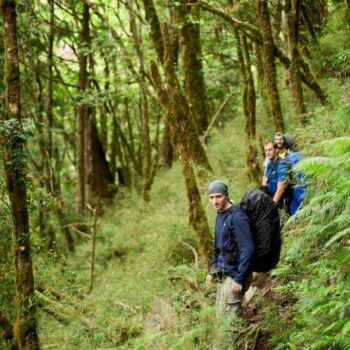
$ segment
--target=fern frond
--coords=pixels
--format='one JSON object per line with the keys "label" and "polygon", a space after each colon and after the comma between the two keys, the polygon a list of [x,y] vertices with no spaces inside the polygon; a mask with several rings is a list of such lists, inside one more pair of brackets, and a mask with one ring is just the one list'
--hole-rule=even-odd
{"label": "fern frond", "polygon": [[348,228],[346,229],[341,231],[336,234],[325,244],[325,248],[329,247],[332,244],[336,241],[350,233],[350,228]]}
{"label": "fern frond", "polygon": [[320,145],[327,155],[337,157],[350,153],[350,137],[346,136],[342,137],[340,137],[322,142],[321,145]]}

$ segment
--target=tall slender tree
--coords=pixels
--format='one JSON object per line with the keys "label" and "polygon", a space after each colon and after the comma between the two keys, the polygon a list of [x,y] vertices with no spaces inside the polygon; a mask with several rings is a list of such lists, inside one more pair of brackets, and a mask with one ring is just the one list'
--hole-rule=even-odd
{"label": "tall slender tree", "polygon": [[180,27],[180,41],[182,57],[182,62],[184,73],[186,98],[187,97],[192,114],[198,130],[199,134],[203,134],[207,129],[209,122],[209,108],[204,77],[202,58],[202,52],[200,36],[200,9],[197,4],[197,0],[180,0],[181,6],[177,6],[178,18],[178,24]]}
{"label": "tall slender tree", "polygon": [[21,113],[20,78],[17,35],[16,0],[5,0],[0,2],[3,19],[3,24],[5,61],[5,103],[2,109],[4,123],[3,146],[4,165],[13,221],[13,248],[15,268],[16,303],[16,320],[14,336],[10,349],[18,348],[28,350],[34,350],[39,349],[39,341],[37,331],[36,308],[34,289],[34,282],[31,253],[31,247],[27,201],[26,178],[26,163],[23,145],[25,137],[22,126]]}
{"label": "tall slender tree", "polygon": [[185,182],[189,206],[189,221],[195,231],[197,239],[199,250],[204,261],[208,265],[211,248],[210,231],[205,212],[201,202],[201,198],[197,184],[196,177],[190,159],[188,146],[186,144],[186,135],[189,131],[187,127],[187,120],[186,116],[189,110],[186,99],[181,89],[175,69],[176,65],[176,56],[169,33],[168,25],[165,22],[162,27],[162,32],[164,43],[165,54],[164,67],[166,82],[165,87],[162,81],[157,66],[153,63],[151,66],[151,73],[155,87],[156,87],[161,99],[167,104],[170,111],[170,115],[171,137],[180,161]]}
{"label": "tall slender tree", "polygon": [[[187,129],[182,135],[185,139],[185,144],[189,157],[197,164],[211,170],[204,148],[199,139],[196,126],[191,114],[186,97],[181,93],[181,100],[183,117],[186,122],[182,126]],[[162,32],[160,31],[160,27],[154,24],[160,21],[150,18],[155,17],[158,18],[158,16],[152,0],[144,0],[146,15],[149,20],[152,27],[151,31],[157,31],[159,36],[151,35],[152,39],[155,37],[162,38],[164,53],[165,51],[164,46],[165,46]],[[169,38],[173,51],[172,50],[173,57],[172,64],[174,64],[174,70],[177,66],[178,51],[176,45],[176,40],[173,36],[169,34]],[[170,109],[170,105],[167,100],[168,96],[166,94],[159,100],[161,100],[165,109],[167,109],[166,114],[169,119],[173,117],[169,115],[174,112]],[[159,49],[159,43],[153,42],[156,51]],[[152,2],[153,6],[145,6]],[[151,7],[152,11],[149,11]],[[164,63],[165,65],[165,58]]]}
{"label": "tall slender tree", "polygon": [[290,78],[290,82],[289,86],[293,99],[293,103],[295,112],[301,119],[301,123],[304,124],[305,122],[305,115],[306,109],[304,101],[303,93],[300,70],[300,65],[298,45],[299,29],[299,25],[300,9],[301,1],[297,1],[285,0],[285,8],[286,20],[288,43],[288,50],[291,63],[289,68]]}
{"label": "tall slender tree", "polygon": [[270,112],[273,118],[275,131],[284,131],[284,124],[277,83],[277,76],[275,63],[274,44],[270,21],[270,17],[267,0],[257,0],[257,14],[263,42],[263,63],[266,87]]}
{"label": "tall slender tree", "polygon": [[138,80],[140,91],[141,134],[142,154],[142,174],[143,180],[142,199],[146,202],[150,200],[149,194],[153,180],[151,171],[152,167],[151,149],[151,145],[149,125],[149,117],[148,94],[146,86],[144,57],[142,49],[142,43],[134,13],[131,5],[128,1],[126,5],[128,9],[130,22],[130,27],[134,46],[138,62],[139,71],[138,72]]}
{"label": "tall slender tree", "polygon": [[[161,33],[160,24],[156,8],[152,0],[143,0],[146,16],[147,21],[150,25],[150,33],[157,57],[161,65],[164,65],[164,46],[163,39]],[[166,168],[170,168],[172,164],[173,158],[173,149],[171,141],[170,133],[169,116],[168,110],[165,110],[163,117],[164,130],[162,144],[161,148],[162,158],[162,163]]]}
{"label": "tall slender tree", "polygon": [[239,33],[237,29],[235,29],[235,35],[237,43],[237,54],[240,68],[241,84],[241,97],[242,107],[245,119],[245,128],[247,145],[246,160],[246,164],[247,174],[249,179],[258,182],[261,175],[261,170],[257,158],[257,151],[254,144],[256,135],[256,98],[253,74],[252,75],[250,55],[246,37],[243,33]]}
{"label": "tall slender tree", "polygon": [[[88,115],[89,111],[88,107],[81,97],[77,110],[76,127],[76,152],[77,184],[76,201],[77,209],[77,213],[79,216],[83,214],[86,208],[87,194],[86,183],[87,185],[86,166],[86,131],[88,123]],[[79,68],[79,76],[78,89],[80,94],[83,95],[86,91],[88,87],[88,73],[87,69],[88,65],[88,50],[90,43],[90,31],[89,24],[90,18],[89,5],[83,2],[83,13],[81,25],[80,39]]]}

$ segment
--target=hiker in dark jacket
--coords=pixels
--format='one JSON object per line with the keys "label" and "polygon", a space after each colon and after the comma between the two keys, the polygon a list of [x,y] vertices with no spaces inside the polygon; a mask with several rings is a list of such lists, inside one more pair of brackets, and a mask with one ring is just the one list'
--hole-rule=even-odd
{"label": "hiker in dark jacket", "polygon": [[217,308],[217,316],[220,316],[225,310],[229,312],[231,316],[235,316],[239,313],[244,293],[248,289],[251,278],[251,264],[254,252],[254,244],[250,227],[250,221],[245,211],[232,203],[229,199],[227,185],[219,180],[209,183],[208,190],[209,202],[217,212],[215,228],[215,244],[210,271],[206,280],[207,285],[210,285],[213,279],[218,279],[222,282],[218,285],[216,306]]}

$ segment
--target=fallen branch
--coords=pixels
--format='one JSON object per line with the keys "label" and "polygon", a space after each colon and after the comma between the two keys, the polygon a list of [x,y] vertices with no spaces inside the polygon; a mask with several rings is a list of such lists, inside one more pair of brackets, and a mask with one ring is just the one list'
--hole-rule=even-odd
{"label": "fallen branch", "polygon": [[179,240],[180,243],[187,248],[191,250],[194,256],[195,262],[195,269],[197,273],[199,269],[199,259],[198,254],[194,247],[189,244],[188,243],[181,240]]}
{"label": "fallen branch", "polygon": [[222,103],[219,107],[212,119],[209,125],[202,138],[202,142],[205,143],[210,131],[212,131],[211,130],[217,119],[221,113],[232,94],[231,90],[228,95],[227,95]]}
{"label": "fallen branch", "polygon": [[87,238],[89,239],[93,238],[88,234],[87,234],[84,232],[78,229],[73,226],[70,227],[74,230],[72,231],[74,231],[81,235],[82,236]]}

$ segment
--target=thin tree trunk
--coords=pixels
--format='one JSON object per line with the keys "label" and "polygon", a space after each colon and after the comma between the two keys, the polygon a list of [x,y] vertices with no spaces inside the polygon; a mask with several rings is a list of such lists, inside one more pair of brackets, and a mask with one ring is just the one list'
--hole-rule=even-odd
{"label": "thin tree trunk", "polygon": [[254,45],[255,57],[255,67],[257,72],[258,92],[260,96],[262,102],[263,108],[266,113],[268,120],[272,120],[270,113],[269,114],[268,100],[265,87],[265,81],[263,65],[262,60],[262,50],[260,45],[258,45],[255,41]]}
{"label": "thin tree trunk", "polygon": [[160,24],[156,9],[154,5],[153,0],[143,0],[146,15],[146,19],[150,25],[150,35],[152,39],[158,59],[163,66],[164,62],[164,48],[163,39],[161,35],[159,35],[161,31],[160,28]]}
{"label": "thin tree trunk", "polygon": [[182,171],[184,176],[189,204],[189,221],[195,231],[200,252],[202,257],[206,264],[208,264],[211,247],[210,238],[210,231],[204,209],[201,202],[201,199],[193,169],[191,165],[188,148],[186,144],[186,133],[188,133],[186,114],[188,107],[186,108],[186,100],[180,90],[180,86],[176,75],[175,66],[176,55],[174,53],[169,33],[168,27],[165,23],[162,28],[162,32],[164,41],[165,57],[165,63],[164,67],[166,78],[166,90],[161,80],[158,69],[155,64],[151,64],[151,74],[161,100],[166,102],[170,111],[170,118],[171,136],[182,167]]}
{"label": "thin tree trunk", "polygon": [[277,77],[274,56],[274,44],[273,40],[268,7],[267,0],[257,0],[258,16],[258,21],[260,26],[263,43],[263,63],[267,93],[270,111],[274,121],[274,127],[276,131],[284,131],[284,124],[281,107],[277,83]]}
{"label": "thin tree trunk", "polygon": [[[36,116],[38,123],[39,147],[41,158],[40,163],[40,167],[37,169],[40,173],[40,187],[43,192],[50,193],[49,170],[49,163],[47,153],[47,143],[44,126],[45,124],[43,115],[44,113],[43,90],[43,85],[41,80],[40,67],[40,63],[38,62],[33,66],[35,80],[37,87],[37,91],[33,95],[33,99],[35,100],[37,108],[36,111]],[[43,240],[47,240],[47,233],[48,235],[47,224],[48,218],[49,216],[47,207],[45,205],[41,205],[39,209],[39,215],[38,219],[39,229],[40,235]]]}
{"label": "thin tree trunk", "polygon": [[199,135],[202,135],[207,129],[209,122],[209,108],[207,98],[203,69],[202,58],[202,52],[200,38],[200,27],[199,23],[200,17],[200,11],[199,6],[196,5],[197,0],[181,0],[182,6],[177,7],[178,13],[178,23],[181,27],[180,32],[180,41],[182,56],[182,62],[184,71],[185,83],[185,89],[186,95]]}
{"label": "thin tree trunk", "polygon": [[173,160],[173,147],[171,142],[170,131],[170,124],[169,115],[168,111],[165,111],[163,119],[164,121],[164,126],[162,143],[161,147],[162,157],[162,163],[165,168],[171,168]]}
{"label": "thin tree trunk", "polygon": [[89,202],[98,204],[100,199],[109,201],[112,198],[115,192],[113,177],[108,164],[102,144],[99,138],[95,115],[91,114],[87,127],[87,138],[88,142],[87,147],[87,175],[89,191]]}
{"label": "thin tree trunk", "polygon": [[108,150],[108,140],[107,121],[107,114],[105,109],[101,106],[98,107],[100,124],[99,131],[99,135],[101,142],[102,145],[105,152],[106,154]]}
{"label": "thin tree trunk", "polygon": [[250,55],[248,47],[247,39],[245,35],[241,34],[242,49],[243,57],[243,64],[245,72],[246,82],[246,95],[245,99],[246,111],[247,116],[248,116],[246,128],[246,132],[250,139],[255,139],[256,133],[256,95],[253,75],[251,69],[251,64]]}
{"label": "thin tree trunk", "polygon": [[241,85],[242,107],[246,123],[245,129],[247,145],[246,156],[246,169],[248,178],[252,181],[258,182],[261,174],[260,164],[257,160],[257,152],[254,143],[256,132],[256,99],[254,83],[251,67],[250,56],[245,35],[235,30],[235,32],[237,43],[237,55],[240,66],[241,78]]}
{"label": "thin tree trunk", "polygon": [[273,9],[272,18],[273,18],[272,23],[273,32],[274,42],[277,43],[280,41],[280,35],[282,28],[282,22],[283,15],[282,17],[283,11],[283,0],[277,0],[274,5],[272,11]]}
{"label": "thin tree trunk", "polygon": [[111,169],[114,179],[117,172],[118,172],[119,185],[130,187],[132,182],[131,179],[131,173],[129,165],[128,167],[128,162],[126,162],[125,157],[123,153],[122,146],[120,140],[120,135],[121,130],[117,124],[118,122],[116,114],[113,111],[112,116],[112,131],[111,154]]}
{"label": "thin tree trunk", "polygon": [[[146,15],[146,19],[150,26],[150,34],[159,62],[164,66],[164,47],[163,38],[161,32],[159,20],[156,9],[154,5],[153,0],[143,0]],[[161,149],[162,155],[162,163],[164,167],[169,168],[171,167],[173,159],[173,148],[171,142],[170,133],[170,129],[168,111],[165,111],[163,119],[164,127],[162,143]]]}
{"label": "thin tree trunk", "polygon": [[[136,161],[136,151],[134,139],[134,135],[133,128],[130,117],[129,106],[128,100],[126,97],[124,100],[124,107],[125,105],[124,114],[127,125],[127,133],[129,138],[130,150],[130,154]],[[135,169],[137,172],[141,174],[140,164],[135,165]]]}
{"label": "thin tree trunk", "polygon": [[[99,108],[100,116],[100,137],[104,150],[107,155],[108,152],[108,122],[107,124],[108,116],[107,112],[103,107]],[[105,84],[104,88],[107,93],[109,91],[110,81],[110,73],[108,61],[109,60],[105,59],[105,66],[104,70],[105,78]]]}
{"label": "thin tree trunk", "polygon": [[303,4],[301,6],[302,15],[306,26],[309,33],[311,37],[313,42],[318,45],[319,45],[316,33],[315,34],[314,26],[309,16],[307,7]]}
{"label": "thin tree trunk", "polygon": [[298,51],[298,58],[299,63],[303,70],[305,76],[308,82],[308,86],[313,90],[322,103],[322,104],[326,104],[328,100],[327,94],[325,93],[317,81],[310,68],[308,64],[302,56],[300,52]]}
{"label": "thin tree trunk", "polygon": [[46,113],[47,119],[47,152],[49,160],[49,163],[51,163],[52,155],[52,139],[53,117],[53,56],[54,34],[54,28],[55,24],[54,20],[55,16],[54,9],[54,0],[48,0],[50,12],[49,19],[49,24],[48,47],[48,55],[47,59],[48,67],[47,93]]}
{"label": "thin tree trunk", "polygon": [[149,194],[152,184],[152,168],[151,149],[150,132],[149,130],[148,93],[145,82],[144,75],[145,70],[143,53],[141,46],[141,38],[138,33],[133,11],[131,5],[127,2],[127,6],[129,13],[131,31],[135,50],[138,61],[139,70],[138,75],[138,81],[140,89],[141,124],[141,133],[142,155],[142,174],[143,180],[142,197],[143,201],[147,202],[151,199]]}
{"label": "thin tree trunk", "polygon": [[110,168],[113,180],[115,184],[115,182],[117,167],[117,157],[119,151],[120,153],[120,145],[118,136],[117,132],[117,128],[116,124],[117,122],[115,113],[112,113],[112,131],[110,147]]}
{"label": "thin tree trunk", "polygon": [[1,7],[3,19],[5,75],[6,97],[5,110],[2,111],[4,120],[13,120],[11,130],[4,136],[3,147],[4,165],[13,221],[13,248],[15,268],[16,304],[16,326],[15,339],[21,349],[30,350],[39,349],[39,340],[37,332],[36,307],[34,291],[34,281],[32,263],[26,185],[26,164],[23,143],[23,132],[21,121],[20,78],[17,37],[16,0],[1,1]]}
{"label": "thin tree trunk", "polygon": [[290,74],[290,82],[289,86],[293,100],[293,104],[295,112],[300,118],[302,126],[306,121],[305,117],[306,109],[304,102],[303,92],[300,73],[300,69],[298,49],[298,35],[299,23],[300,5],[300,1],[285,0],[285,9],[288,38],[288,47],[289,55],[291,63],[289,70]]}
{"label": "thin tree trunk", "polygon": [[56,214],[60,224],[60,228],[66,242],[66,247],[70,252],[74,252],[75,248],[74,247],[74,240],[70,230],[68,226],[67,227],[68,221],[65,212],[65,204],[62,197],[61,184],[61,180],[60,176],[62,169],[64,159],[63,155],[61,162],[59,154],[57,147],[54,148],[55,157],[56,161],[55,168],[51,167],[51,177],[52,175],[51,181],[53,185],[53,193],[58,202],[56,209]]}
{"label": "thin tree trunk", "polygon": [[[182,136],[186,138],[185,141],[186,148],[190,157],[195,163],[204,167],[209,170],[211,170],[211,168],[204,150],[203,146],[200,141],[198,135],[193,119],[190,115],[190,110],[186,98],[180,90],[178,90],[179,105],[182,109],[183,116],[182,116],[181,120],[186,131]],[[171,33],[174,35],[169,35],[169,43],[172,47],[172,61],[174,65],[174,70],[177,66],[178,53],[177,46],[177,41],[175,33]],[[168,101],[167,102],[168,97],[166,94],[162,94],[161,98],[159,99],[165,109],[169,109],[166,113],[171,119],[171,121],[173,117],[169,115],[173,113],[170,109]],[[158,36],[163,38],[162,41],[164,46],[164,38],[162,32],[158,32]],[[151,16],[157,16],[155,10]],[[157,28],[153,26],[153,30],[157,30]],[[148,0],[149,3],[153,0]],[[145,9],[147,10],[147,6]]]}
{"label": "thin tree trunk", "polygon": [[[164,66],[164,47],[163,38],[161,34],[159,21],[156,9],[152,0],[143,0],[144,8],[145,6],[146,18],[150,26],[150,33],[159,62]],[[168,111],[165,111],[163,119],[164,123],[164,128],[162,144],[161,151],[162,149],[162,163],[166,168],[170,168],[172,164],[173,160],[173,148],[171,143],[170,132],[169,118]]]}
{"label": "thin tree trunk", "polygon": [[[76,198],[77,212],[79,216],[83,215],[85,211],[87,198],[86,197],[86,161],[85,157],[86,153],[86,140],[85,140],[88,117],[88,107],[85,103],[81,101],[78,106],[76,132],[76,145],[77,167],[77,189]],[[88,53],[82,51],[79,56],[79,82],[78,87],[80,94],[84,94],[88,86],[88,73],[87,69],[88,59]],[[83,12],[82,27],[80,35],[81,47],[82,49],[86,49],[89,47],[90,39],[89,18],[90,20],[89,7],[85,2],[83,5]]]}

